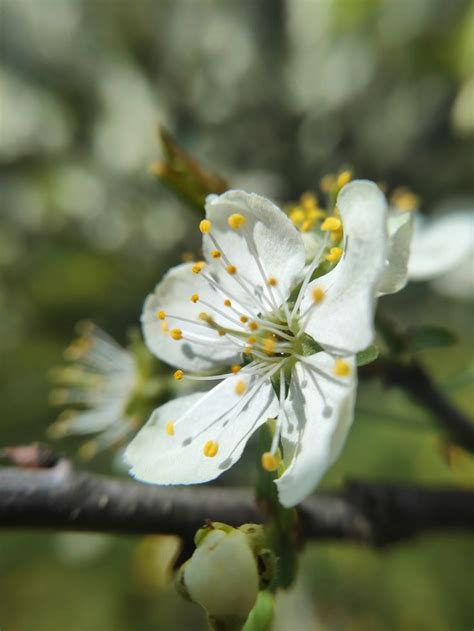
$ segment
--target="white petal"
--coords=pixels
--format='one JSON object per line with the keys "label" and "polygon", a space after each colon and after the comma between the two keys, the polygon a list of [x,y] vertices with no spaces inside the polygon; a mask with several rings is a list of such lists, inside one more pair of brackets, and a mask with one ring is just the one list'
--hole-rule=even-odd
{"label": "white petal", "polygon": [[[131,468],[130,474],[142,481],[159,484],[189,484],[206,482],[219,476],[239,459],[247,441],[254,431],[270,417],[277,415],[278,405],[272,386],[269,380],[253,390],[253,394],[241,410],[245,395],[236,395],[234,388],[239,380],[249,381],[249,390],[258,377],[245,377],[241,374],[229,378],[205,394],[193,394],[171,401],[156,409],[147,423],[126,449],[125,457]],[[204,446],[209,439],[219,444],[217,455],[207,458],[203,453]],[[170,436],[165,432],[168,421],[176,420],[185,413],[182,420],[176,423],[174,436]]]}
{"label": "white petal", "polygon": [[[286,407],[289,423],[283,436],[284,451],[290,451],[291,463],[285,472],[276,482],[278,489],[280,502],[285,506],[293,506],[302,500],[311,493],[329,467],[339,455],[352,422],[357,381],[355,361],[353,357],[344,360],[351,365],[351,374],[347,377],[333,377],[332,372],[335,360],[327,354],[322,352],[306,358],[315,368],[325,372],[333,381],[311,372],[301,361],[297,363],[294,370]],[[324,395],[325,401],[313,380],[315,378]]]}
{"label": "white petal", "polygon": [[323,238],[318,234],[314,232],[302,232],[301,237],[303,241],[305,247],[306,261],[307,264],[312,263],[316,255],[320,250],[323,244]]}
{"label": "white petal", "polygon": [[343,222],[346,245],[344,255],[332,271],[309,284],[301,306],[303,311],[312,305],[312,290],[318,286],[325,290],[325,297],[312,311],[312,315],[306,327],[307,332],[323,346],[343,349],[349,353],[356,353],[370,345],[374,336],[373,318],[374,314],[376,288],[385,266],[387,243],[386,225],[387,207],[385,197],[373,182],[359,180],[346,185],[339,195],[337,203]]}
{"label": "white petal", "polygon": [[378,292],[381,294],[389,294],[397,292],[406,285],[408,272],[408,263],[410,252],[410,246],[413,232],[414,212],[402,212],[395,210],[389,213],[387,226],[388,228],[388,249],[387,258],[384,271],[378,285]]}
{"label": "white petal", "polygon": [[458,266],[446,273],[432,280],[431,284],[434,290],[442,295],[461,300],[465,300],[474,301],[474,246],[464,260],[460,262]]}
{"label": "white petal", "polygon": [[416,222],[409,263],[409,279],[414,280],[429,280],[454,269],[468,257],[470,252],[474,247],[474,213],[470,211],[454,212],[433,220],[420,220]]}
{"label": "white petal", "polygon": [[[211,195],[206,199],[206,216],[212,223],[212,232],[228,261],[237,267],[237,271],[253,285],[269,297],[273,291],[279,302],[287,297],[301,275],[305,261],[305,251],[303,242],[299,233],[285,214],[276,206],[264,197],[239,191],[231,190],[219,196]],[[231,229],[227,219],[233,214],[242,214],[247,222],[238,230]],[[228,274],[223,274],[222,279],[231,292],[238,290],[237,280]],[[209,259],[209,252],[216,248],[209,235],[204,235],[203,246],[205,255]],[[266,282],[270,277],[274,277],[279,284],[271,291]],[[260,264],[259,268],[255,254]]]}
{"label": "white petal", "polygon": [[[144,337],[148,348],[161,360],[173,366],[186,370],[208,370],[223,365],[238,362],[239,356],[233,348],[227,348],[229,341],[218,335],[217,331],[199,325],[199,313],[203,311],[212,315],[217,323],[235,328],[234,324],[216,313],[207,306],[203,306],[200,302],[193,303],[190,298],[195,292],[203,300],[215,306],[220,305],[224,311],[223,297],[208,284],[200,274],[194,274],[191,270],[193,264],[183,264],[171,269],[156,287],[154,293],[149,295],[145,302],[142,314],[142,322]],[[170,316],[166,318],[169,329],[178,328],[183,331],[183,340],[175,340],[162,330],[163,322],[157,319],[157,310],[163,310],[168,314],[193,320],[196,324],[184,323]],[[209,340],[208,345],[194,343],[186,338],[186,333]]]}

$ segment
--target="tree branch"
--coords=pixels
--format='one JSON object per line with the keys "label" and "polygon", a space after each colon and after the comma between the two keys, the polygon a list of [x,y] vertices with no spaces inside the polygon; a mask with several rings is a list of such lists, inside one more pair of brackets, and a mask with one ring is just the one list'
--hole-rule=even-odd
{"label": "tree branch", "polygon": [[455,406],[449,400],[434,382],[424,368],[414,360],[408,364],[385,358],[380,358],[375,362],[363,367],[360,376],[369,378],[380,377],[385,384],[398,386],[410,395],[413,400],[433,415],[456,443],[468,451],[474,452],[474,424]]}
{"label": "tree branch", "polygon": [[[68,461],[60,460],[48,469],[0,468],[0,528],[56,529],[133,534],[161,533],[179,535],[189,541],[197,529],[208,519],[239,525],[243,523],[265,521],[264,507],[256,507],[251,490],[236,488],[208,487],[171,488],[150,486],[133,481],[76,471]],[[404,540],[423,532],[444,529],[461,529],[474,530],[474,491],[457,489],[431,489],[359,483],[349,483],[342,492],[318,493],[309,498],[298,507],[300,529],[303,539],[329,539],[354,540],[377,546]]]}

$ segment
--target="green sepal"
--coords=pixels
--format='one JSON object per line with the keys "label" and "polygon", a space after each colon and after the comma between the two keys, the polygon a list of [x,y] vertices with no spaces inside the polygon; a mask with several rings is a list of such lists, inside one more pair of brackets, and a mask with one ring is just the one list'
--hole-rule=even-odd
{"label": "green sepal", "polygon": [[270,631],[274,617],[274,597],[272,593],[266,590],[260,592],[255,605],[249,615],[245,624],[242,629],[242,631]]}
{"label": "green sepal", "polygon": [[376,345],[371,345],[364,350],[359,352],[356,356],[357,366],[363,366],[368,364],[374,361],[378,358],[379,354],[379,350]]}

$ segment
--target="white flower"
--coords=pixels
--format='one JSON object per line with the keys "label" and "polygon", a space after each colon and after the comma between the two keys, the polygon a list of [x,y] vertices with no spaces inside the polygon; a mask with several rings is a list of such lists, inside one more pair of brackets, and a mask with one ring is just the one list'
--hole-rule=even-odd
{"label": "white flower", "polygon": [[118,442],[134,429],[134,419],[129,414],[127,409],[133,394],[137,376],[137,367],[133,355],[121,347],[103,331],[91,323],[83,323],[80,327],[81,337],[74,341],[65,353],[65,358],[73,363],[54,371],[54,378],[64,387],[52,391],[51,398],[52,402],[59,405],[78,406],[85,409],[78,411],[70,409],[63,412],[59,420],[50,427],[50,433],[55,437],[77,434],[99,434],[94,441],[82,444],[81,452],[84,457],[91,457],[99,450]]}
{"label": "white flower", "polygon": [[[200,225],[206,262],[180,265],[170,270],[145,302],[142,320],[146,344],[159,358],[179,368],[174,377],[222,381],[206,394],[193,394],[173,400],[158,408],[128,447],[125,455],[133,476],[144,481],[161,484],[192,484],[214,479],[238,460],[250,436],[269,418],[276,418],[273,442],[270,451],[262,456],[262,466],[269,471],[279,468],[278,447],[282,445],[285,471],[276,482],[281,503],[292,507],[310,492],[339,453],[352,420],[356,385],[355,354],[370,345],[374,337],[373,320],[376,290],[386,260],[386,201],[376,184],[366,181],[354,181],[342,190],[337,201],[344,227],[344,249],[331,247],[326,256],[329,232],[340,230],[342,224],[336,217],[324,226],[328,235],[310,266],[305,267],[305,248],[300,234],[283,212],[263,197],[234,190],[207,199],[206,218]],[[215,371],[224,364],[231,367],[219,376],[189,376],[186,371]],[[336,264],[328,274],[312,278],[324,258]]]}
{"label": "white flower", "polygon": [[452,297],[474,299],[474,212],[469,210],[452,212],[430,220],[418,216],[415,225],[415,230],[408,267],[408,273],[410,280],[431,280],[434,288],[441,293]]}

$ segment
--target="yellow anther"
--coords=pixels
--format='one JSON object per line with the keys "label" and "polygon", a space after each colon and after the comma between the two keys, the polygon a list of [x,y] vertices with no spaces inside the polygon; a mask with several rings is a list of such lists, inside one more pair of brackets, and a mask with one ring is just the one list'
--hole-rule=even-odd
{"label": "yellow anther", "polygon": [[308,232],[314,227],[315,223],[315,221],[307,219],[307,220],[304,221],[301,226],[301,231],[304,232]]}
{"label": "yellow anther", "polygon": [[241,323],[247,323],[249,318],[247,316],[243,315],[239,317],[239,319]]}
{"label": "yellow anther", "polygon": [[341,188],[351,181],[353,176],[352,172],[349,170],[345,170],[340,173],[339,174],[337,178],[337,188]]}
{"label": "yellow anther", "polygon": [[237,374],[241,370],[242,366],[239,364],[235,364],[231,366],[231,371],[233,374]]}
{"label": "yellow anther", "polygon": [[232,304],[231,300],[227,299],[225,299],[224,302],[224,306],[229,307],[233,306],[232,305]]}
{"label": "yellow anther", "polygon": [[219,446],[217,442],[210,440],[205,443],[205,444],[203,448],[203,454],[207,457],[212,457],[216,456],[217,452],[218,452]]}
{"label": "yellow anther", "polygon": [[266,354],[270,355],[274,354],[276,346],[276,342],[273,338],[268,338],[263,341],[262,346],[263,350]]}
{"label": "yellow anther", "polygon": [[170,330],[170,335],[172,338],[173,339],[177,341],[182,339],[183,336],[182,331],[182,330],[178,328],[175,328]]}
{"label": "yellow anther", "polygon": [[167,334],[169,330],[169,326],[167,321],[162,321],[161,326],[161,330],[163,334]]}
{"label": "yellow anther", "polygon": [[212,258],[217,259],[221,257],[221,252],[218,250],[212,250],[211,253]]}
{"label": "yellow anther", "polygon": [[167,314],[166,313],[164,310],[159,310],[156,315],[157,319],[162,320],[164,320],[165,319]]}
{"label": "yellow anther", "polygon": [[254,336],[250,336],[247,341],[248,341],[249,344],[254,344],[257,340],[258,339]]}
{"label": "yellow anther", "polygon": [[235,393],[238,395],[243,395],[246,390],[246,383],[243,381],[239,381],[235,386]]}
{"label": "yellow anther", "polygon": [[196,274],[199,274],[205,266],[205,262],[203,261],[197,261],[192,267],[192,272]]}
{"label": "yellow anther", "polygon": [[320,187],[323,192],[328,193],[329,193],[335,188],[336,184],[336,179],[334,175],[332,174],[328,174],[324,176],[323,177],[320,182]]}
{"label": "yellow anther", "polygon": [[272,472],[277,470],[279,466],[279,458],[274,454],[270,452],[264,452],[261,457],[261,464],[263,469],[269,472]]}
{"label": "yellow anther", "polygon": [[99,443],[95,440],[89,440],[81,445],[81,446],[78,450],[79,457],[83,460],[90,460],[96,456],[99,450]]}
{"label": "yellow anther", "polygon": [[316,197],[314,193],[310,192],[306,192],[301,195],[300,200],[304,210],[309,211],[316,209],[318,206],[318,202]]}
{"label": "yellow anther", "polygon": [[212,222],[206,219],[202,219],[199,225],[200,232],[204,234],[205,234],[209,233],[212,227]]}
{"label": "yellow anther", "polygon": [[226,335],[226,332],[223,330],[219,330],[218,333],[219,336],[222,337]]}
{"label": "yellow anther", "polygon": [[420,198],[412,192],[406,187],[397,187],[393,192],[390,199],[392,205],[396,207],[399,211],[409,211],[414,210],[418,208],[420,203]]}
{"label": "yellow anther", "polygon": [[340,242],[343,237],[343,230],[341,225],[341,228],[337,230],[332,231],[330,235],[331,240],[334,244]]}
{"label": "yellow anther", "polygon": [[258,328],[258,326],[256,322],[253,321],[249,323],[248,328],[252,331],[256,331]]}
{"label": "yellow anther", "polygon": [[321,226],[321,230],[326,231],[335,231],[339,230],[342,226],[341,220],[336,217],[327,217],[324,221]]}
{"label": "yellow anther", "polygon": [[303,209],[297,206],[292,210],[291,210],[289,215],[290,219],[294,224],[298,226],[300,224],[306,219],[306,214]]}
{"label": "yellow anther", "polygon": [[173,376],[175,380],[182,380],[184,376],[184,372],[181,370],[179,369],[175,371]]}
{"label": "yellow anther", "polygon": [[341,358],[336,358],[336,359],[333,371],[336,376],[345,377],[346,377],[350,374],[351,370],[350,366],[346,361]]}
{"label": "yellow anther", "polygon": [[267,281],[268,285],[271,286],[276,286],[277,284],[277,279],[274,277],[269,277]]}
{"label": "yellow anther", "polygon": [[237,272],[237,268],[233,265],[228,265],[226,266],[226,270],[229,274],[233,275]]}
{"label": "yellow anther", "polygon": [[212,319],[210,315],[208,313],[204,312],[200,312],[198,316],[199,320],[206,322],[210,322]]}
{"label": "yellow anther", "polygon": [[165,428],[166,433],[170,436],[173,436],[174,434],[174,421],[168,421]]}
{"label": "yellow anther", "polygon": [[341,257],[343,252],[342,248],[338,247],[334,247],[330,249],[330,253],[325,257],[327,261],[331,262],[335,262],[339,260]]}
{"label": "yellow anther", "polygon": [[321,287],[315,287],[312,292],[312,294],[313,302],[317,304],[321,302],[324,298],[325,294],[325,290]]}
{"label": "yellow anther", "polygon": [[228,224],[232,229],[236,230],[238,229],[246,223],[246,219],[243,215],[236,213],[231,215],[228,218]]}
{"label": "yellow anther", "polygon": [[199,299],[199,294],[196,293],[192,295],[190,299],[193,303],[197,303],[198,302],[200,298]]}
{"label": "yellow anther", "polygon": [[251,354],[252,350],[252,347],[250,346],[246,346],[243,351],[243,354],[247,356]]}

